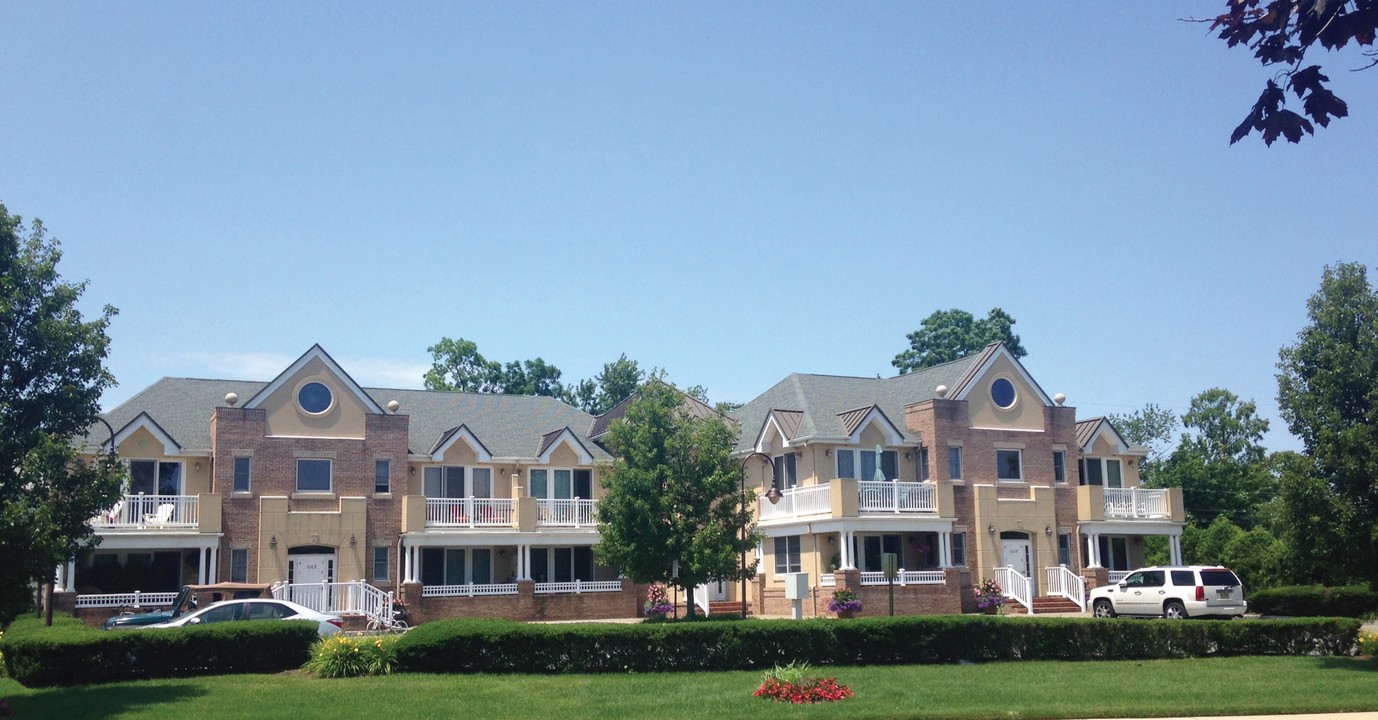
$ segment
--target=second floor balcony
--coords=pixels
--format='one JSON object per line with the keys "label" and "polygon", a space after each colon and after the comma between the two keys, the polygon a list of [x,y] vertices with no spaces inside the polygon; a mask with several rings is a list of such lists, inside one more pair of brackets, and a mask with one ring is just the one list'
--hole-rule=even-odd
{"label": "second floor balcony", "polygon": [[760,517],[761,521],[812,516],[839,517],[893,515],[915,515],[938,516],[940,509],[940,492],[938,486],[931,482],[863,481],[841,479],[817,485],[796,487],[783,491],[780,501],[774,505],[763,498],[760,502]]}
{"label": "second floor balcony", "polygon": [[110,508],[92,517],[89,522],[96,533],[131,531],[169,531],[220,532],[220,497],[213,494],[187,495],[164,495],[126,494]]}
{"label": "second floor balcony", "polygon": [[542,529],[580,529],[597,530],[597,500],[580,498],[552,499],[526,497],[514,498],[429,498],[418,496],[408,496],[404,498],[403,530],[407,532],[420,532],[432,529],[442,530],[459,529],[507,529],[527,532]]}
{"label": "second floor balcony", "polygon": [[1155,489],[1134,487],[1126,488],[1116,488],[1089,485],[1078,487],[1078,517],[1084,521],[1155,521],[1184,522],[1185,516],[1181,488],[1169,488]]}

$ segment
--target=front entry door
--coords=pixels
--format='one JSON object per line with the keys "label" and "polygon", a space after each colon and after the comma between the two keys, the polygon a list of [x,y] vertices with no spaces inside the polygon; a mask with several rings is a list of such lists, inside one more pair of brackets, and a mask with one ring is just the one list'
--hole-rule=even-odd
{"label": "front entry door", "polygon": [[728,601],[728,589],[729,583],[726,581],[719,580],[708,582],[708,600],[712,602]]}
{"label": "front entry door", "polygon": [[1032,572],[1031,557],[1031,541],[1024,539],[1002,539],[1001,543],[1002,559],[1002,565],[1013,568],[1027,578],[1031,577]]}
{"label": "front entry door", "polygon": [[334,581],[335,555],[295,555],[289,557],[288,573],[289,577],[291,601],[321,612],[333,612],[332,593],[329,584]]}

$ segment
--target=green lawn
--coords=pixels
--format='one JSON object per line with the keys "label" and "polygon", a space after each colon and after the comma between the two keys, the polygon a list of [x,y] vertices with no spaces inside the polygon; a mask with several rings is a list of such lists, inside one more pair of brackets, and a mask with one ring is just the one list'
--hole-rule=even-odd
{"label": "green lawn", "polygon": [[1078,663],[1035,662],[971,665],[835,668],[826,671],[857,692],[854,699],[814,706],[779,705],[751,697],[761,675],[755,672],[559,676],[411,675],[326,681],[298,674],[229,676],[54,689],[26,690],[12,680],[0,680],[0,698],[7,698],[19,718],[292,718],[561,718],[713,718],[888,718],[911,717],[972,718],[1058,718],[1175,715],[1214,715],[1378,710],[1378,665],[1364,658],[1254,658]]}

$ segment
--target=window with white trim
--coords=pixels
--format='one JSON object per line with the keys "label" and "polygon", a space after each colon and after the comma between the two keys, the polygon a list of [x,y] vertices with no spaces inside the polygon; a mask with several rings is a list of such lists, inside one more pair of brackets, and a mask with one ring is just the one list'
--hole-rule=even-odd
{"label": "window with white trim", "polygon": [[1054,482],[1057,484],[1065,484],[1066,480],[1065,451],[1053,451]]}
{"label": "window with white trim", "polygon": [[788,536],[774,538],[774,557],[776,574],[793,573],[800,572],[802,567],[800,536]]}
{"label": "window with white trim", "polygon": [[1086,457],[1079,459],[1078,466],[1081,485],[1094,485],[1112,488],[1123,488],[1121,460],[1112,458]]}
{"label": "window with white trim", "polygon": [[246,547],[245,549],[231,549],[230,554],[230,573],[229,582],[235,582],[244,583],[248,582],[248,571],[249,551]]}
{"label": "window with white trim", "polygon": [[1071,550],[1071,534],[1058,534],[1058,561],[1060,565],[1072,567]]}
{"label": "window with white trim", "polygon": [[374,581],[381,582],[387,582],[390,578],[390,548],[386,546],[373,547],[372,570],[372,577]]}
{"label": "window with white trim", "polygon": [[423,469],[423,493],[425,497],[440,499],[446,498],[453,499],[465,497],[465,468],[461,466],[430,466]]}
{"label": "window with white trim", "polygon": [[797,486],[798,482],[797,471],[797,456],[791,452],[774,457],[774,482],[776,487],[783,491]]}
{"label": "window with white trim", "polygon": [[965,533],[955,532],[951,536],[951,560],[954,566],[966,566],[966,550]]}
{"label": "window with white trim", "polygon": [[583,582],[596,580],[595,563],[592,548],[588,546],[575,546],[573,547],[532,547],[531,552],[531,577],[536,582],[572,582],[576,580]]}
{"label": "window with white trim", "polygon": [[997,478],[1001,481],[1022,481],[1022,451],[1016,450],[998,449],[997,454]]}
{"label": "window with white trim", "polygon": [[[928,447],[920,447],[918,450],[918,465],[917,472],[919,482],[925,482],[929,480],[930,476],[929,459],[930,456]],[[898,473],[896,471],[896,478]]]}
{"label": "window with white trim", "polygon": [[375,462],[375,481],[374,494],[386,494],[390,492],[390,460],[386,459],[377,459]]}
{"label": "window with white trim", "polygon": [[172,461],[142,460],[130,460],[128,464],[129,470],[129,494],[158,495],[173,496],[182,494],[183,480],[183,463]]}
{"label": "window with white trim", "polygon": [[251,477],[251,457],[245,456],[234,457],[232,487],[232,492],[237,493],[248,493],[251,489],[250,481]]}
{"label": "window with white trim", "polygon": [[952,480],[962,480],[962,447],[949,447],[949,478]]}
{"label": "window with white trim", "polygon": [[[876,452],[871,450],[838,449],[837,454],[838,478],[853,478],[863,481],[871,481],[875,479],[876,469]],[[898,463],[898,456],[896,451],[882,451],[880,461],[882,474],[886,480],[899,480]]]}
{"label": "window with white trim", "polygon": [[297,463],[296,492],[330,492],[332,488],[332,461],[327,459],[298,458]]}
{"label": "window with white trim", "polygon": [[492,583],[492,561],[493,553],[491,548],[422,548],[421,565],[423,585],[446,585],[487,584]]}

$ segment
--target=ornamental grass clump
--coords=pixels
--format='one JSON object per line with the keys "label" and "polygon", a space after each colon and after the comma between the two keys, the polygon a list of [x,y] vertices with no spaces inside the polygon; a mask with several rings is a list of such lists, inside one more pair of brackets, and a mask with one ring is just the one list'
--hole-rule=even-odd
{"label": "ornamental grass clump", "polygon": [[859,612],[863,609],[863,605],[857,594],[850,590],[835,590],[827,606],[828,610],[837,614]]}
{"label": "ornamental grass clump", "polygon": [[797,704],[807,704],[836,701],[855,696],[854,692],[846,686],[838,683],[835,678],[826,678],[813,675],[811,666],[806,662],[792,662],[785,666],[777,666],[765,673],[762,683],[752,696],[779,702],[787,702]]}
{"label": "ornamental grass clump", "polygon": [[311,656],[303,668],[323,678],[339,678],[391,674],[398,666],[396,650],[397,636],[370,636],[352,637],[334,634],[317,642],[311,649]]}

